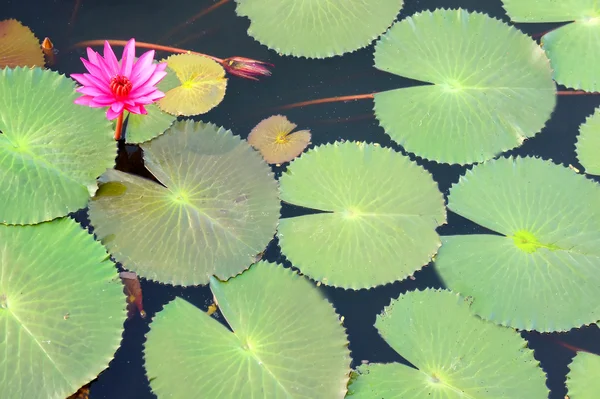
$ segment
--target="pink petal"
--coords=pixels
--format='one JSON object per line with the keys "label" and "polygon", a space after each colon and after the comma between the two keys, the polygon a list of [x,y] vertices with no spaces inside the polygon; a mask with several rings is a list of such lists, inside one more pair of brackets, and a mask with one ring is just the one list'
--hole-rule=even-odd
{"label": "pink petal", "polygon": [[[138,78],[138,76],[142,75],[144,71],[146,71],[150,67],[154,65],[152,64],[155,52],[154,50],[150,50],[141,55],[133,66],[132,72],[131,73],[130,80],[134,81],[133,80]],[[153,70],[156,68],[152,68]]]}
{"label": "pink petal", "polygon": [[133,64],[135,60],[135,38],[131,38],[127,43],[123,51],[123,55],[122,56],[120,74],[129,78],[131,75]]}
{"label": "pink petal", "polygon": [[117,118],[121,113],[122,112],[116,112],[111,109],[113,108],[108,108],[106,112],[107,119],[109,120],[113,120]]}
{"label": "pink petal", "polygon": [[130,97],[136,98],[139,97],[145,96],[157,90],[154,86],[145,85],[133,90],[130,93]]}
{"label": "pink petal", "polygon": [[74,103],[80,105],[89,106],[90,102],[92,98],[91,96],[82,96],[74,100]]}
{"label": "pink petal", "polygon": [[94,76],[89,74],[74,74],[70,76],[81,84],[85,86],[91,86],[96,88],[102,91],[106,94],[111,94],[110,87],[106,83]]}
{"label": "pink petal", "polygon": [[119,67],[118,61],[108,41],[105,41],[104,46],[104,59],[105,63],[108,68],[108,73],[111,77],[118,73]]}
{"label": "pink petal", "polygon": [[91,101],[92,104],[97,104],[100,106],[108,106],[112,104],[116,101],[114,97],[105,95],[101,95],[99,96],[95,96]]}
{"label": "pink petal", "polygon": [[103,66],[99,66],[95,64],[93,64],[86,60],[82,58],[81,59],[81,60],[86,68],[90,73],[90,75],[94,76],[99,79],[105,82],[108,84],[110,80],[110,78],[107,73],[103,68]]}
{"label": "pink petal", "polygon": [[148,80],[155,72],[156,66],[152,64],[149,66],[140,72],[142,73],[132,79],[132,87],[134,91],[136,88],[143,87]]}
{"label": "pink petal", "polygon": [[126,106],[125,109],[130,112],[136,114],[147,114],[147,112],[143,105],[140,105],[136,106]]}
{"label": "pink petal", "polygon": [[124,104],[122,102],[118,101],[111,103],[111,109],[118,114],[122,112],[124,108]]}
{"label": "pink petal", "polygon": [[155,70],[159,71],[163,71],[167,68],[168,64],[166,63],[160,63],[158,64],[157,65],[157,69]]}
{"label": "pink petal", "polygon": [[151,78],[146,82],[146,85],[153,86],[154,86],[160,81],[167,75],[167,72],[161,71],[157,72],[155,72]]}
{"label": "pink petal", "polygon": [[107,93],[93,86],[86,86],[79,88],[77,91],[83,94],[91,96],[99,96],[107,94]]}
{"label": "pink petal", "polygon": [[87,51],[88,60],[92,63],[96,65],[98,64],[98,57],[101,55],[92,49],[93,48],[88,47],[86,51]]}

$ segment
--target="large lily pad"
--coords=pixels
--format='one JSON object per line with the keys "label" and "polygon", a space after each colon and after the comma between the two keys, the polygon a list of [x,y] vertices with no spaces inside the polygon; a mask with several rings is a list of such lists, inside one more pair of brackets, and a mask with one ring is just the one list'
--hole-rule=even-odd
{"label": "large lily pad", "polygon": [[551,331],[562,331],[600,320],[600,305],[597,300],[600,293],[600,224],[600,186],[568,168],[535,158],[502,158],[479,165],[468,171],[450,191],[448,209],[499,234],[442,236],[442,246],[436,258],[436,269],[449,288],[473,298],[472,310],[480,316],[500,324],[526,330]]}
{"label": "large lily pad", "polygon": [[576,145],[576,151],[578,160],[585,169],[586,173],[594,175],[600,175],[600,107],[595,109],[595,112],[587,118],[585,122],[580,126],[579,133]]}
{"label": "large lily pad", "polygon": [[23,25],[19,21],[12,19],[0,20],[0,69],[6,67],[12,68],[21,66],[22,67],[27,66],[31,67],[38,66],[43,67],[45,63],[44,57],[39,40],[29,28]]}
{"label": "large lily pad", "polygon": [[346,142],[320,146],[308,151],[292,162],[280,179],[282,200],[292,204],[325,212],[282,219],[277,233],[282,251],[290,261],[306,275],[327,285],[355,289],[372,287],[406,278],[429,262],[440,246],[440,240],[435,228],[447,221],[443,197],[430,174],[407,157],[388,148],[382,148],[376,145]]}
{"label": "large lily pad", "polygon": [[446,290],[426,290],[409,292],[395,300],[378,316],[375,325],[380,334],[391,347],[411,363],[416,369],[398,363],[361,365],[349,388],[351,398],[419,399],[428,398],[461,399],[467,398],[490,399],[519,398],[541,399],[547,398],[549,392],[545,385],[545,376],[523,338],[514,330],[487,323],[469,312],[469,300]]}
{"label": "large lily pad", "polygon": [[103,246],[69,217],[31,226],[12,226],[0,225],[0,338],[0,349],[2,356],[0,363],[0,398],[40,398],[63,399],[97,376],[108,364],[120,343],[125,319],[125,299],[115,266]]}
{"label": "large lily pad", "polygon": [[236,14],[250,18],[248,34],[261,43],[281,54],[311,58],[324,58],[351,52],[367,46],[391,25],[403,6],[403,0],[307,0],[303,1],[293,0],[236,0]]}
{"label": "large lily pad", "polygon": [[117,149],[110,124],[101,110],[80,106],[72,102],[80,95],[75,92],[75,82],[55,72],[36,68],[4,68],[0,73],[0,223],[15,224],[33,224],[63,216],[86,206],[89,198],[97,189],[96,178],[114,165]]}
{"label": "large lily pad", "polygon": [[249,144],[225,129],[209,124],[186,121],[176,123],[161,136],[142,144],[145,166],[161,184],[133,175],[110,169],[102,178],[99,191],[89,206],[89,215],[96,234],[105,244],[116,260],[143,277],[165,283],[184,285],[207,284],[212,274],[224,279],[238,274],[250,265],[274,236],[280,209],[277,184],[270,169],[261,157]]}
{"label": "large lily pad", "polygon": [[566,383],[568,390],[568,397],[571,399],[596,399],[600,390],[600,380],[597,378],[600,373],[600,356],[591,353],[583,352],[578,352],[569,366],[570,371],[567,375]]}
{"label": "large lily pad", "polygon": [[[224,68],[217,62],[205,56],[192,53],[169,56],[166,60],[168,67],[168,81],[158,88],[169,87],[169,90],[165,92],[165,96],[157,102],[160,109],[173,115],[193,116],[206,113],[219,104],[223,99],[226,91],[227,81]],[[176,87],[171,87],[173,71],[179,81]]]}
{"label": "large lily pad", "polygon": [[560,27],[549,32],[542,36],[541,43],[549,58],[554,72],[554,78],[558,83],[571,88],[595,92],[600,91],[600,72],[597,66],[600,62],[600,25],[598,21],[600,17],[600,4],[594,0],[502,0],[508,16],[515,22],[537,22],[541,23],[560,22],[573,22]]}
{"label": "large lily pad", "polygon": [[271,263],[259,262],[240,275],[226,282],[211,278],[210,287],[217,303],[231,330],[204,312],[178,297],[158,313],[151,325],[144,351],[147,372],[153,392],[159,397],[182,398],[198,397],[207,398],[344,398],[350,371],[350,359],[345,332],[333,308],[310,282],[293,271]]}
{"label": "large lily pad", "polygon": [[421,157],[438,162],[465,164],[485,161],[507,150],[517,147],[540,131],[550,117],[556,103],[556,91],[548,58],[535,42],[515,28],[486,15],[462,10],[441,10],[416,13],[395,24],[377,43],[375,49],[375,67],[386,72],[433,84],[391,90],[375,94],[375,115],[388,135],[407,150]]}

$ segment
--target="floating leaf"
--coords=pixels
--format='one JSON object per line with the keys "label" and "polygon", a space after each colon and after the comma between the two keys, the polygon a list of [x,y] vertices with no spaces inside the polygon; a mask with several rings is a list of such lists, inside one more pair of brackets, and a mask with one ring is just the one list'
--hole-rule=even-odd
{"label": "floating leaf", "polygon": [[271,164],[280,164],[291,161],[304,151],[311,139],[311,135],[309,130],[302,130],[289,134],[298,126],[290,122],[285,116],[279,115],[275,115],[261,121],[258,125],[253,128],[248,137],[248,142],[260,152],[265,160]]}
{"label": "floating leaf", "polygon": [[395,24],[377,43],[375,49],[375,67],[386,72],[433,84],[385,91],[374,95],[376,117],[389,136],[407,150],[419,156],[436,162],[466,164],[488,160],[504,151],[517,147],[540,131],[550,117],[556,103],[556,87],[552,80],[549,62],[544,53],[534,41],[515,28],[486,15],[459,10],[442,10],[420,12]]}
{"label": "floating leaf", "polygon": [[44,67],[45,61],[40,42],[29,28],[14,19],[0,20],[0,69],[7,67],[11,68],[28,66],[29,67],[39,66]]}
{"label": "floating leaf", "polygon": [[105,244],[114,258],[126,268],[145,278],[171,284],[186,285],[208,284],[211,274],[225,279],[241,272],[254,262],[255,256],[263,251],[274,235],[278,221],[280,206],[276,181],[269,167],[260,156],[248,143],[229,131],[214,125],[187,121],[177,122],[164,134],[142,145],[145,166],[162,184],[111,169],[102,177],[99,191],[89,206],[89,215],[95,233]]}
{"label": "floating leaf", "polygon": [[0,225],[0,241],[2,245],[0,260],[0,349],[3,355],[0,364],[0,398],[65,398],[93,379],[108,365],[120,343],[125,315],[123,296],[115,267],[105,250],[91,235],[70,218],[61,218],[51,222],[25,226],[12,226]]}
{"label": "floating leaf", "polygon": [[127,112],[128,117],[125,138],[127,143],[132,144],[137,144],[148,141],[164,133],[172,124],[175,121],[176,117],[160,110],[156,104],[146,105],[147,113],[146,115],[134,114]]}
{"label": "floating leaf", "polygon": [[597,298],[600,293],[600,231],[600,186],[567,168],[536,158],[502,158],[479,165],[468,171],[450,191],[448,209],[499,234],[454,235],[442,237],[442,246],[436,258],[435,266],[447,287],[473,298],[472,310],[480,316],[500,324],[524,330],[551,331],[562,331],[600,320],[600,307]]}
{"label": "floating leaf", "polygon": [[280,247],[287,258],[306,275],[327,285],[355,289],[372,287],[406,278],[429,262],[440,246],[440,239],[435,229],[447,221],[443,197],[429,173],[405,156],[390,149],[368,144],[346,142],[320,146],[310,150],[292,162],[280,179],[282,200],[292,204],[325,212],[282,219],[278,231]]}
{"label": "floating leaf", "polygon": [[600,356],[590,353],[582,352],[578,352],[569,366],[570,371],[567,375],[566,385],[568,390],[568,397],[572,399],[596,399],[600,390],[600,381],[597,376],[600,374]]}
{"label": "floating leaf", "polygon": [[12,224],[33,224],[63,216],[85,207],[89,198],[96,190],[96,178],[114,165],[117,150],[110,125],[102,111],[74,104],[73,100],[79,96],[75,91],[75,82],[55,72],[38,68],[6,68],[0,71],[0,151],[0,222]]}
{"label": "floating leaf", "polygon": [[280,0],[236,0],[236,14],[250,18],[248,34],[264,45],[282,54],[312,58],[326,58],[351,52],[367,46],[391,25],[403,6],[403,0],[338,0],[316,1]]}
{"label": "floating leaf", "polygon": [[542,23],[557,22],[574,22],[560,27],[545,34],[541,39],[542,46],[550,60],[556,82],[570,88],[594,92],[600,91],[600,71],[597,66],[600,62],[600,25],[598,21],[600,17],[600,8],[595,0],[502,0],[508,16],[515,22],[538,22]]}
{"label": "floating leaf", "polygon": [[595,110],[594,114],[588,117],[585,123],[580,126],[578,139],[576,145],[576,151],[578,160],[584,167],[586,173],[594,175],[600,175],[600,107]]}
{"label": "floating leaf", "polygon": [[349,397],[356,398],[414,399],[431,398],[447,398],[451,399],[468,398],[502,399],[509,398],[547,398],[549,393],[545,385],[545,376],[523,338],[514,330],[494,325],[472,315],[469,310],[469,300],[449,291],[429,290],[409,292],[392,301],[377,318],[375,326],[387,343],[417,369],[398,363],[361,365],[358,369],[359,373],[349,387]]}
{"label": "floating leaf", "polygon": [[188,54],[179,54],[171,56],[166,59],[169,68],[174,71],[179,81],[178,86],[167,91],[162,99],[157,102],[160,109],[173,115],[179,115],[192,116],[206,113],[219,104],[224,98],[227,82],[224,69],[219,63],[207,57],[192,53]]}
{"label": "floating leaf", "polygon": [[217,303],[231,330],[185,300],[177,298],[166,306],[152,321],[145,346],[145,366],[152,390],[158,397],[193,398],[344,398],[350,370],[350,359],[346,334],[333,308],[316,288],[306,279],[291,270],[278,265],[260,261],[242,274],[226,282],[211,278],[210,287]]}

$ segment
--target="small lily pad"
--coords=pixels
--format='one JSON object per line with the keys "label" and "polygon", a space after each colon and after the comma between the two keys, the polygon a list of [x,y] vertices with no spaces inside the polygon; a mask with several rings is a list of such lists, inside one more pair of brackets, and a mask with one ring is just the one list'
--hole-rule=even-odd
{"label": "small lily pad", "polygon": [[593,175],[600,175],[600,108],[599,106],[592,115],[587,118],[585,122],[580,126],[579,133],[576,145],[576,151],[578,160],[585,169],[585,173]]}
{"label": "small lily pad", "polygon": [[224,68],[218,63],[210,58],[192,53],[187,54],[179,54],[171,56],[166,59],[168,66],[175,74],[179,81],[178,85],[165,92],[165,96],[157,103],[160,109],[173,115],[193,116],[206,113],[219,104],[223,99],[226,91],[227,81]]}
{"label": "small lily pad", "polygon": [[117,149],[110,123],[102,110],[77,105],[73,102],[79,95],[75,90],[75,81],[48,69],[19,67],[14,69],[6,68],[0,71],[0,205],[0,223],[13,224],[33,224],[64,216],[85,207],[97,188],[96,178],[114,165]]}
{"label": "small lily pad", "polygon": [[258,125],[253,128],[248,137],[248,142],[260,152],[265,160],[271,164],[281,164],[291,161],[304,151],[310,142],[311,135],[309,130],[303,130],[291,133],[297,126],[282,115],[275,115],[261,121]]}
{"label": "small lily pad", "polygon": [[320,211],[319,213],[281,219],[278,231],[279,242],[284,255],[306,275],[326,285],[356,289],[373,287],[406,278],[429,262],[440,246],[440,240],[435,228],[447,222],[443,196],[429,173],[407,157],[388,148],[382,148],[376,145],[345,142],[315,147],[293,161],[280,179],[281,199],[291,204]]}
{"label": "small lily pad", "polygon": [[436,258],[435,267],[448,288],[473,298],[472,310],[481,317],[499,324],[523,330],[535,330],[543,332],[564,331],[600,320],[600,305],[597,300],[600,290],[600,228],[600,185],[569,169],[537,158],[502,158],[478,165],[461,177],[458,183],[451,188],[448,203],[450,210],[496,233],[446,236],[442,237],[442,246]]}
{"label": "small lily pad", "polygon": [[441,163],[464,164],[486,161],[505,151],[520,146],[524,141],[540,132],[549,119],[556,104],[556,90],[548,58],[534,41],[514,27],[481,13],[471,13],[461,10],[440,10],[419,12],[396,23],[380,38],[375,47],[375,67],[389,73],[432,84],[389,90],[374,95],[376,117],[387,134],[396,142],[417,156]]}
{"label": "small lily pad", "polygon": [[0,225],[0,241],[2,245],[0,260],[0,349],[2,355],[0,366],[0,398],[65,398],[93,379],[107,367],[120,343],[126,316],[124,296],[116,268],[103,246],[69,217],[35,225],[19,226]]}
{"label": "small lily pad", "polygon": [[574,399],[597,399],[600,388],[600,381],[597,376],[600,375],[600,356],[591,353],[583,352],[578,352],[569,366],[570,371],[567,375],[566,385],[568,390],[568,397]]}
{"label": "small lily pad", "polygon": [[89,205],[89,217],[95,233],[105,244],[114,258],[126,268],[145,278],[171,284],[186,285],[207,284],[213,274],[225,279],[240,273],[255,261],[256,255],[263,251],[274,235],[279,217],[280,206],[277,183],[269,167],[260,156],[248,143],[229,131],[211,124],[184,121],[175,123],[162,135],[141,145],[145,166],[160,183],[111,169],[102,176],[99,191]]}
{"label": "small lily pad", "polygon": [[403,0],[330,0],[326,1],[316,0],[305,1],[291,0],[236,0],[236,14],[251,19],[248,34],[264,45],[281,54],[311,58],[326,58],[351,52],[367,46],[390,26],[396,18],[403,5]]}
{"label": "small lily pad", "polygon": [[332,306],[308,280],[293,271],[271,263],[259,262],[241,274],[225,282],[211,277],[210,287],[229,328],[183,299],[177,298],[156,315],[151,324],[144,350],[146,367],[152,390],[158,397],[192,398],[344,398],[350,371],[350,356],[346,334]]}
{"label": "small lily pad", "polygon": [[11,68],[28,66],[33,67],[37,66],[42,67],[46,64],[39,40],[29,28],[23,25],[19,21],[12,19],[0,20],[0,69],[7,67]]}
{"label": "small lily pad", "polygon": [[470,300],[448,290],[427,290],[410,292],[392,301],[377,318],[375,326],[385,341],[398,353],[411,363],[417,369],[398,363],[361,365],[349,388],[349,397],[358,399],[367,398],[406,399],[441,398],[453,399],[470,398],[500,399],[511,398],[523,398],[540,399],[548,397],[549,391],[545,385],[545,376],[524,339],[512,329],[494,325],[470,314]]}
{"label": "small lily pad", "polygon": [[126,142],[130,144],[137,144],[148,141],[164,133],[173,123],[176,119],[176,117],[160,110],[156,104],[146,105],[147,115],[133,114],[128,112],[126,133],[125,136]]}
{"label": "small lily pad", "polygon": [[600,91],[600,71],[597,66],[600,62],[600,13],[600,5],[594,0],[502,0],[505,10],[513,22],[536,22],[541,23],[572,22],[549,32],[542,36],[541,43],[550,60],[553,69],[556,82],[570,88],[594,92]]}

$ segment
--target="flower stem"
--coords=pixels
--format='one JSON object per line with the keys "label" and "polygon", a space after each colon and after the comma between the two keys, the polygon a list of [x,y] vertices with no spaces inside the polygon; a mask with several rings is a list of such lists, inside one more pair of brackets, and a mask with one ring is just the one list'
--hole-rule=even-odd
{"label": "flower stem", "polygon": [[117,121],[114,137],[114,139],[118,141],[119,140],[121,139],[122,128],[123,126],[124,112],[122,111],[119,115]]}
{"label": "flower stem", "polygon": [[[151,43],[140,42],[136,41],[136,47],[151,49],[158,51],[164,51],[174,53],[178,53],[185,54],[189,53],[201,55],[212,59],[217,62],[222,63],[223,59],[209,55],[197,52],[179,48],[167,46],[160,45]],[[73,45],[72,48],[78,48],[92,46],[103,46],[105,41],[105,40],[88,40],[79,42]],[[124,40],[106,40],[111,46],[125,46],[128,42]]]}
{"label": "flower stem", "polygon": [[174,28],[161,38],[160,37],[159,42],[163,42],[165,41],[176,33],[180,31],[188,26],[196,20],[206,15],[220,7],[225,4],[231,0],[219,0],[218,2],[196,14],[187,20],[183,23],[179,25]]}
{"label": "flower stem", "polygon": [[375,93],[368,93],[370,94],[365,94],[342,96],[332,97],[299,102],[282,106],[275,109],[279,110],[283,110],[306,106],[311,105],[327,103],[353,101],[365,99],[373,99]]}

